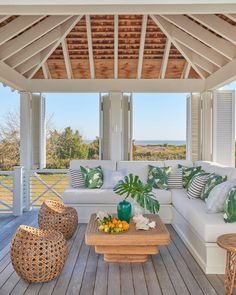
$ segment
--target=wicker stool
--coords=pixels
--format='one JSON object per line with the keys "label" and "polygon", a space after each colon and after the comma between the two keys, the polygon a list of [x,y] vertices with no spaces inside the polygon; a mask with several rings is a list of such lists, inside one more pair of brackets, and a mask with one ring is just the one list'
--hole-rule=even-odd
{"label": "wicker stool", "polygon": [[48,230],[52,229],[61,232],[67,240],[71,238],[76,230],[76,229],[78,225],[78,217],[77,212],[74,208],[66,206],[61,202],[49,200],[46,200],[42,205],[40,211],[39,210],[38,221],[39,227],[42,229]]}
{"label": "wicker stool", "polygon": [[51,280],[58,276],[61,272],[65,263],[67,256],[67,243],[63,235],[59,232],[53,231],[54,230],[48,231],[42,230],[24,225],[21,225],[17,230],[11,242],[11,249],[10,251],[12,264],[15,270],[20,277],[28,282],[46,282]]}
{"label": "wicker stool", "polygon": [[226,250],[227,250],[226,266],[225,275],[225,279],[224,279],[226,294],[229,295],[233,294],[233,288],[236,287],[235,281],[236,267],[236,234],[224,234],[226,235],[221,235],[217,240],[217,244],[222,248]]}

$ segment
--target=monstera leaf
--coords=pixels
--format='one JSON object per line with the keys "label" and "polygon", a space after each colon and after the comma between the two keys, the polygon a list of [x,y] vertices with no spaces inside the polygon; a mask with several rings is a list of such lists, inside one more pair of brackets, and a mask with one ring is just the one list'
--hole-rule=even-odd
{"label": "monstera leaf", "polygon": [[160,207],[158,200],[156,200],[154,195],[152,192],[152,187],[148,184],[143,184],[141,180],[140,180],[138,176],[134,176],[130,173],[129,176],[125,176],[123,180],[119,181],[117,185],[113,189],[116,194],[121,195],[125,195],[126,200],[129,196],[130,197],[136,201],[142,208],[146,208],[150,213],[156,213],[159,211]]}

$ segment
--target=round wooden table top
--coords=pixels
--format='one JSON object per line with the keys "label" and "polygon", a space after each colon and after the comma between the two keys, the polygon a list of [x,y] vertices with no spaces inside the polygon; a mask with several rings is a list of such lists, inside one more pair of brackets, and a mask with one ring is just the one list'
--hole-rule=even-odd
{"label": "round wooden table top", "polygon": [[217,244],[222,248],[226,250],[233,251],[231,252],[236,252],[236,233],[229,233],[231,234],[226,234],[219,236],[217,240]]}

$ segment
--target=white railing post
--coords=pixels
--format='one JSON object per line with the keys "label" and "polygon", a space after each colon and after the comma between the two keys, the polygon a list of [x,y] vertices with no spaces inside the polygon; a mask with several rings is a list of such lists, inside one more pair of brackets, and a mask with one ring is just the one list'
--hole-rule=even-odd
{"label": "white railing post", "polygon": [[30,211],[31,209],[31,170],[29,169],[24,169],[24,177],[23,190],[24,198],[23,196],[24,202],[24,211]]}
{"label": "white railing post", "polygon": [[15,216],[19,216],[22,215],[23,209],[23,167],[21,166],[18,166],[14,167],[13,188],[13,213]]}

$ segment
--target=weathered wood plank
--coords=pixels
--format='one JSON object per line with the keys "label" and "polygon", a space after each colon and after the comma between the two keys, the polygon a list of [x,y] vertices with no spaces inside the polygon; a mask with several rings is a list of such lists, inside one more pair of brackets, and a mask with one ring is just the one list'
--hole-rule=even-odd
{"label": "weathered wood plank", "polygon": [[107,282],[108,274],[108,263],[105,262],[102,255],[99,255],[97,270],[96,275],[94,291],[94,294],[99,295],[105,295],[107,294],[107,290],[108,280]]}
{"label": "weathered wood plank", "polygon": [[148,291],[147,288],[144,274],[142,266],[142,264],[138,263],[136,264],[132,264],[132,268],[133,278],[135,293],[137,295],[148,295]]}
{"label": "weathered wood plank", "polygon": [[211,284],[214,288],[218,294],[224,294],[225,291],[223,282],[218,277],[217,275],[207,275],[207,277]]}
{"label": "weathered wood plank", "polygon": [[143,263],[143,268],[145,276],[147,288],[148,290],[148,294],[151,295],[158,295],[162,294],[160,287],[155,271],[153,264],[151,259],[149,259],[144,265]]}
{"label": "weathered wood plank", "polygon": [[109,263],[108,280],[108,290],[107,294],[110,295],[117,295],[121,294],[120,287],[120,268],[118,263]]}
{"label": "weathered wood plank", "polygon": [[135,294],[134,291],[133,281],[131,265],[130,263],[122,263],[120,266],[120,270],[121,288],[121,294],[124,295],[133,295]]}

